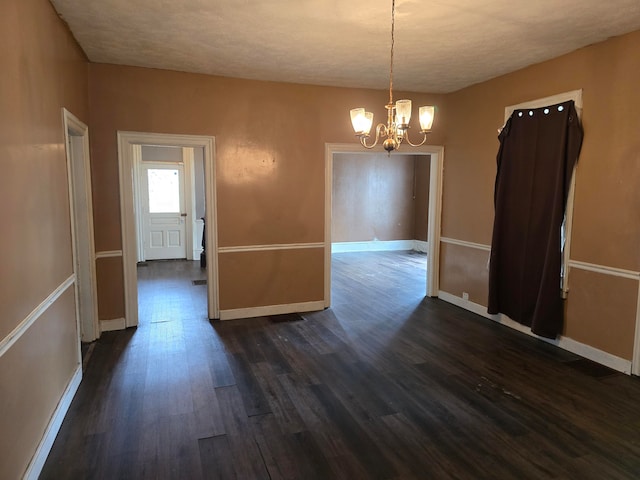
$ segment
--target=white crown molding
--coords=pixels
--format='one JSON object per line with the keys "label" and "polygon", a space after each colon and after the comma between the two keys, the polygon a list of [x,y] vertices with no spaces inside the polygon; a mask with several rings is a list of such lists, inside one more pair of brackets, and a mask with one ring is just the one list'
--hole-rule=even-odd
{"label": "white crown molding", "polygon": [[640,280],[640,272],[618,268],[595,264],[573,260],[569,260],[569,265],[570,267],[593,272],[636,280]]}
{"label": "white crown molding", "polygon": [[324,242],[317,242],[315,243],[304,243],[282,244],[258,245],[237,246],[225,247],[220,247],[217,249],[218,253],[231,253],[246,252],[261,251],[284,250],[307,249],[324,248]]}
{"label": "white crown molding", "polygon": [[74,273],[63,282],[49,295],[25,318],[4,338],[0,342],[0,358],[4,355],[35,322],[66,290],[74,284],[76,278]]}
{"label": "white crown molding", "polygon": [[483,244],[477,243],[446,237],[441,237],[441,241],[444,243],[450,244],[487,251],[491,251],[491,246]]}

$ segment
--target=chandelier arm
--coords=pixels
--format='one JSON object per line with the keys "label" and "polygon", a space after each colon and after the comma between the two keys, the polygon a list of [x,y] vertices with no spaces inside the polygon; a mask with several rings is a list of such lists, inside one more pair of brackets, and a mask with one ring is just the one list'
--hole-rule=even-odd
{"label": "chandelier arm", "polygon": [[407,129],[403,136],[403,140],[407,140],[406,141],[409,145],[413,147],[417,147],[421,146],[425,144],[427,140],[427,134],[431,132],[428,131],[423,131],[421,132],[424,136],[421,142],[416,144],[412,143],[410,139],[409,138],[409,134],[408,129]]}
{"label": "chandelier arm", "polygon": [[360,141],[363,146],[368,149],[372,149],[378,144],[380,137],[386,135],[387,127],[381,123],[376,126],[376,130],[375,141],[371,144],[368,145],[366,142],[368,135],[364,135],[360,137]]}
{"label": "chandelier arm", "polygon": [[360,138],[360,142],[362,146],[368,149],[370,149],[374,148],[377,144],[377,138],[376,140],[373,144],[369,145],[366,142],[366,136],[361,136]]}

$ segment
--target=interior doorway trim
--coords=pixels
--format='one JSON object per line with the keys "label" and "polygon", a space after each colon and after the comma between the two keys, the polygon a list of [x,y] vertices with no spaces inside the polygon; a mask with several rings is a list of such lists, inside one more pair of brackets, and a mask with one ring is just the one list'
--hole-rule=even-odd
{"label": "interior doorway trim", "polygon": [[640,375],[640,279],[639,277],[638,287],[638,291],[636,311],[636,323],[634,345],[632,360],[632,374],[636,375]]}
{"label": "interior doorway trim", "polygon": [[[73,269],[75,276],[76,306],[77,323],[80,341],[91,342],[98,338],[100,334],[98,319],[97,292],[97,281],[95,263],[95,250],[93,217],[89,139],[88,126],[66,109],[62,108],[69,191],[73,260]],[[80,356],[80,346],[77,352]]]}
{"label": "interior doorway trim", "polygon": [[[441,226],[444,148],[443,146],[425,145],[405,152],[395,152],[391,155],[430,155],[430,172],[429,211],[427,239],[428,245],[427,262],[426,295],[432,297],[437,297],[439,290],[439,259]],[[325,253],[324,261],[325,265],[324,294],[325,308],[330,307],[331,293],[331,237],[333,166],[334,155],[341,153],[359,154],[386,153],[381,146],[370,150],[364,150],[360,144],[350,143],[326,143],[325,148]]]}
{"label": "interior doorway trim", "polygon": [[138,322],[137,261],[137,225],[136,216],[137,212],[133,189],[135,161],[135,152],[138,145],[174,146],[204,149],[205,177],[205,212],[206,234],[207,256],[207,284],[208,318],[219,318],[218,260],[217,255],[217,211],[215,187],[215,137],[206,136],[117,131],[118,145],[121,223],[122,235],[123,269],[125,297],[125,327],[137,326]]}

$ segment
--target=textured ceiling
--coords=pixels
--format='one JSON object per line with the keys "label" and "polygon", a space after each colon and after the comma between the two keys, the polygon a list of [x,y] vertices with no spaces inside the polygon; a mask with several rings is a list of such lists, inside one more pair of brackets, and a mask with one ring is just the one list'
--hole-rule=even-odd
{"label": "textured ceiling", "polygon": [[[391,9],[391,0],[51,0],[92,62],[149,67],[243,78],[351,87],[388,88]],[[394,76],[394,89],[438,93],[450,92],[640,28],[640,0],[396,0],[396,22]]]}

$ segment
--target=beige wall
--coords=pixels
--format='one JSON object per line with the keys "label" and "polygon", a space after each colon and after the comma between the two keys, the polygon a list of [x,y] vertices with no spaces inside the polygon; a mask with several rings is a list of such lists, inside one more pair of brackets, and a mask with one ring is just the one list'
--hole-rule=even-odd
{"label": "beige wall", "polygon": [[[640,136],[637,129],[640,124],[640,92],[637,87],[640,76],[640,32],[635,32],[572,53],[465,89],[447,96],[446,147],[443,212],[443,237],[490,245],[493,216],[493,188],[496,170],[495,161],[498,145],[496,129],[502,125],[505,106],[583,88],[583,119],[585,138],[578,165],[571,256],[574,260],[638,272],[640,267]],[[619,284],[619,280],[609,275],[592,279],[590,274],[573,268],[570,275],[565,336],[631,361],[639,282],[633,280],[622,282],[624,287],[614,295],[604,283]],[[459,252],[466,247],[447,248],[443,262],[443,290],[459,296],[462,291],[483,293],[475,302],[486,305],[486,254]],[[587,297],[591,308],[582,307]],[[604,331],[617,333],[603,336]]]}
{"label": "beige wall", "polygon": [[[384,118],[385,91],[356,90],[250,81],[155,70],[105,65],[90,65],[92,149],[97,251],[121,249],[120,236],[116,130],[214,135],[216,139],[219,245],[223,247],[322,242],[323,234],[324,143],[354,142],[346,112],[355,104],[373,109],[377,119]],[[415,103],[433,102],[439,106],[436,129],[429,142],[446,145],[442,229],[443,237],[486,245],[491,242],[497,128],[503,123],[504,106],[576,89],[583,88],[585,140],[578,168],[572,259],[634,271],[640,270],[639,238],[638,157],[640,150],[633,125],[638,125],[637,94],[634,78],[638,78],[640,58],[633,52],[640,46],[639,31],[445,96],[412,95]],[[475,303],[486,304],[482,294],[486,289],[486,252],[462,253],[460,248],[449,248],[442,262],[443,291],[454,282],[453,294],[474,293]],[[100,299],[109,299],[109,303],[101,302],[100,319],[123,316],[121,262],[98,262]],[[620,345],[603,344],[599,332],[575,315],[570,294],[565,335],[628,360],[631,336]],[[240,305],[243,292],[237,279],[252,273],[229,270],[229,265],[248,265],[237,251],[232,259],[220,260],[221,305]],[[610,320],[611,328],[628,331],[635,322],[634,312]],[[309,285],[303,282],[291,292],[291,298],[319,299]],[[324,276],[322,268],[312,262],[293,274]],[[605,305],[608,299],[603,291],[588,292]],[[253,268],[267,268],[267,257]],[[267,271],[259,270],[257,278],[268,278]],[[243,308],[256,306],[248,298]]]}
{"label": "beige wall", "polygon": [[324,284],[322,276],[317,274],[324,266],[324,251],[320,248],[239,252],[231,252],[220,256],[219,270],[225,273],[224,280],[220,285],[220,309],[229,310],[258,306],[279,305],[317,301],[323,299]]}
{"label": "beige wall", "polygon": [[413,239],[426,242],[428,239],[429,200],[430,186],[430,173],[431,155],[422,155],[420,156],[415,156],[414,195],[414,232]]}
{"label": "beige wall", "polygon": [[[333,159],[332,200],[332,242],[357,242],[407,240],[419,239],[426,241],[426,222],[428,211],[429,167],[429,157],[403,154],[389,157],[384,153],[367,153],[363,154],[336,154]],[[416,227],[421,237],[416,237]]]}
{"label": "beige wall", "polygon": [[[284,270],[273,271],[273,252],[265,251],[264,246],[288,244],[312,244],[324,241],[324,194],[325,144],[354,142],[348,111],[355,106],[363,105],[374,112],[378,121],[385,118],[386,92],[252,81],[140,68],[93,64],[90,68],[91,140],[96,248],[97,252],[121,250],[116,131],[125,131],[208,135],[216,137],[216,165],[219,247],[260,246],[262,252],[229,252],[219,254],[220,304],[222,308],[245,308],[264,305],[269,297],[283,303],[323,300],[323,292],[315,283],[303,281],[289,285],[286,292],[259,298],[248,291],[272,291],[269,282],[281,283]],[[123,284],[121,263],[117,266],[98,261],[99,298],[118,302],[122,299]],[[324,277],[323,264],[315,261],[297,263],[293,261],[300,254],[293,250],[279,250],[278,255],[290,274],[298,278]],[[116,318],[123,315],[123,305],[100,302],[100,319]],[[442,96],[410,95],[416,104],[441,103]],[[437,122],[431,135],[432,141],[442,141],[441,128]],[[265,284],[245,287],[242,278],[260,279]]]}
{"label": "beige wall", "polygon": [[0,240],[2,259],[0,270],[0,341],[7,346],[8,335],[21,324],[30,325],[7,350],[4,346],[0,351],[0,478],[21,478],[44,433],[46,426],[78,364],[78,333],[76,329],[75,306],[72,286],[67,289],[31,323],[26,322],[34,310],[72,275],[71,233],[62,112],[63,105],[82,120],[88,121],[87,85],[87,64],[84,56],[47,0],[12,0],[3,3],[0,18],[0,59],[2,66],[0,77],[0,160],[3,170],[0,180],[0,201],[4,228]]}
{"label": "beige wall", "polygon": [[73,314],[75,303],[73,289],[67,289],[17,341],[0,359],[0,382],[2,394],[0,401],[0,479],[16,479],[21,477],[31,460],[55,409],[78,365],[78,335]]}

